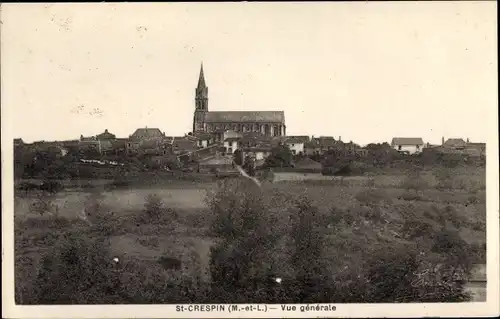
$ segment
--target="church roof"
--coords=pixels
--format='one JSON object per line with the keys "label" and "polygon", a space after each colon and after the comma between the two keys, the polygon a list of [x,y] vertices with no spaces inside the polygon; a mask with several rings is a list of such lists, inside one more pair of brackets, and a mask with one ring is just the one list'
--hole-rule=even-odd
{"label": "church roof", "polygon": [[214,112],[207,112],[205,116],[205,122],[208,123],[284,123],[285,120],[284,115],[284,111],[216,111]]}

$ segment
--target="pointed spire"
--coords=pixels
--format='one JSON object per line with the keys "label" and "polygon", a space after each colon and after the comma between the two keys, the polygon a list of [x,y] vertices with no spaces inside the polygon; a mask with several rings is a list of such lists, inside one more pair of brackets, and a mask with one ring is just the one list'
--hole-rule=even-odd
{"label": "pointed spire", "polygon": [[204,77],[203,66],[203,62],[201,63],[200,76],[199,74],[198,88],[205,88],[206,86]]}

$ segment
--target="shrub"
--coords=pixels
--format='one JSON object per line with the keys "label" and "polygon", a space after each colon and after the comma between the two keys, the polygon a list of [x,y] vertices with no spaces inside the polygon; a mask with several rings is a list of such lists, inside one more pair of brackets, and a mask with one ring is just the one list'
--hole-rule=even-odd
{"label": "shrub", "polygon": [[246,236],[255,231],[266,231],[269,226],[265,221],[266,209],[264,205],[263,193],[255,184],[247,179],[241,178],[235,178],[233,179],[226,179],[219,182],[217,188],[207,196],[207,203],[211,212],[214,216],[211,226],[211,232],[218,237],[229,240],[235,239],[241,236]]}
{"label": "shrub", "polygon": [[443,255],[450,263],[459,266],[461,266],[465,269],[469,269],[471,265],[470,257],[468,252],[470,248],[467,242],[462,239],[459,234],[458,231],[444,228],[436,234],[432,251]]}
{"label": "shrub", "polygon": [[161,256],[158,261],[158,262],[163,268],[167,270],[170,269],[179,270],[181,267],[181,262],[179,259],[166,256]]}
{"label": "shrub", "polygon": [[317,302],[327,302],[332,299],[333,287],[327,283],[331,282],[324,258],[323,247],[325,243],[325,237],[322,231],[319,218],[318,210],[305,195],[296,202],[297,212],[292,220],[291,236],[293,244],[293,252],[291,256],[291,264],[294,270],[295,278],[294,283],[294,301],[302,303]]}
{"label": "shrub", "polygon": [[469,203],[467,204],[477,204],[479,202],[477,196],[475,195],[470,195],[468,198],[467,202]]}
{"label": "shrub", "polygon": [[368,282],[367,297],[364,298],[372,302],[446,302],[469,301],[470,297],[465,293],[462,285],[455,282],[449,274],[456,271],[454,264],[441,264],[438,268],[434,262],[425,262],[421,259],[419,251],[414,248],[407,246],[396,246],[394,247],[385,247],[379,251],[372,254],[365,263],[366,275]]}
{"label": "shrub", "polygon": [[214,218],[211,228],[213,233],[222,239],[219,243],[211,248],[210,270],[214,292],[217,291],[218,302],[237,300],[243,302],[255,301],[259,298],[255,293],[263,283],[259,279],[266,277],[273,268],[273,250],[277,236],[271,232],[272,220],[269,215],[269,211],[264,204],[263,194],[257,186],[246,179],[237,179],[223,180],[208,199],[208,203]]}
{"label": "shrub", "polygon": [[70,234],[61,238],[52,250],[43,256],[40,268],[38,272],[35,286],[35,298],[37,304],[97,304],[116,301],[119,284],[119,279],[116,275],[112,259],[108,252],[108,248],[100,241],[73,234]]}
{"label": "shrub", "polygon": [[175,219],[177,216],[174,210],[171,210],[165,207],[162,199],[159,195],[155,194],[148,194],[145,199],[145,203],[143,213],[143,219],[145,218],[148,222],[154,221],[158,221],[164,218],[171,219]]}
{"label": "shrub", "polygon": [[369,289],[367,293],[371,302],[393,302],[408,295],[414,300],[415,296],[411,296],[411,290],[413,278],[413,273],[417,270],[419,265],[417,257],[418,253],[405,247],[396,247],[388,249],[386,248],[382,251],[376,251],[366,262],[366,276],[369,283]]}

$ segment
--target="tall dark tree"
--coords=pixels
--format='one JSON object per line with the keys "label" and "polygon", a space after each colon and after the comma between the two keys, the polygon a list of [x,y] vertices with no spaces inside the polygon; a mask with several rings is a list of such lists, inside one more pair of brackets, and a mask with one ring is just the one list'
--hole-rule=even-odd
{"label": "tall dark tree", "polygon": [[268,167],[291,167],[293,163],[293,155],[290,149],[285,145],[278,145],[271,150],[271,154],[266,158],[265,165]]}

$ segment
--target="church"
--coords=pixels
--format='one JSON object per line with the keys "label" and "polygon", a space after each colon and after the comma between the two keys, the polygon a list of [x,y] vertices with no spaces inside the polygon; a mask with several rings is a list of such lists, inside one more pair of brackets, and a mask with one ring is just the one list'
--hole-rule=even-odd
{"label": "church", "polygon": [[205,81],[202,63],[197,87],[195,91],[195,109],[193,123],[193,134],[208,133],[215,133],[230,130],[242,133],[251,132],[270,137],[286,136],[286,129],[284,111],[209,111],[208,106],[208,88]]}

